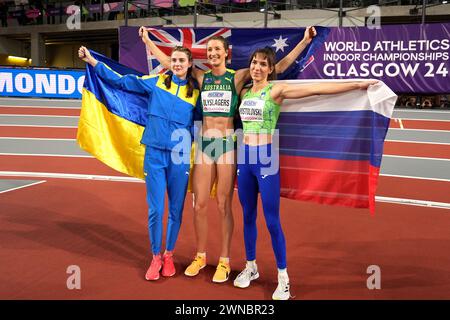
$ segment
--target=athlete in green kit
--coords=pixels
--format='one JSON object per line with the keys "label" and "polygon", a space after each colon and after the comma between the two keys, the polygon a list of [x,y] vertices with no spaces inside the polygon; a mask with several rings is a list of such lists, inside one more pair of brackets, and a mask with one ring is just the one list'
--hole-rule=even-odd
{"label": "athlete in green kit", "polygon": [[[207,206],[213,185],[216,182],[216,198],[217,206],[221,219],[221,246],[219,262],[212,282],[221,283],[227,281],[231,271],[229,258],[232,234],[234,225],[231,207],[236,173],[236,139],[234,135],[234,118],[238,105],[239,94],[245,83],[251,79],[248,68],[236,70],[227,69],[226,64],[229,46],[227,40],[220,36],[213,36],[207,42],[207,59],[212,68],[207,71],[193,67],[193,75],[201,87],[201,98],[203,117],[200,142],[198,146],[193,173],[194,211],[194,223],[196,232],[197,252],[192,263],[185,269],[185,276],[196,276],[202,268],[206,267],[206,255],[208,224],[207,219]],[[282,73],[289,67],[312,40],[317,33],[313,27],[307,27],[303,38],[291,52],[276,65],[276,73]],[[148,37],[148,30],[142,26],[139,31],[140,35],[147,46],[165,68],[170,67],[170,57],[160,50]]]}
{"label": "athlete in green kit", "polygon": [[272,144],[281,105],[285,99],[297,99],[316,95],[341,93],[357,89],[365,90],[371,85],[377,84],[376,80],[352,82],[310,84],[272,83],[268,82],[276,79],[275,68],[275,54],[271,48],[263,48],[255,51],[252,56],[249,69],[252,79],[252,86],[241,91],[242,100],[239,110],[243,126],[243,143],[239,148],[238,155],[239,159],[238,170],[238,194],[243,210],[243,218],[244,240],[246,252],[246,266],[234,281],[234,286],[241,288],[249,288],[251,281],[260,278],[256,262],[257,216],[258,194],[260,194],[266,225],[270,235],[278,271],[278,284],[272,296],[273,300],[286,300],[291,297],[289,277],[287,272],[286,243],[280,220],[280,177],[278,148]]}

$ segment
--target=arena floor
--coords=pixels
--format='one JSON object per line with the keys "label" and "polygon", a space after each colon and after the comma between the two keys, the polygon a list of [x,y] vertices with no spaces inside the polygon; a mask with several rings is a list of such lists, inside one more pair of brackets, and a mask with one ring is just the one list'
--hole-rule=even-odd
{"label": "arena floor", "polygon": [[[150,262],[145,186],[142,182],[125,176],[107,167],[78,147],[75,139],[81,101],[0,98],[0,299],[270,299],[276,284],[276,265],[263,215],[259,210],[257,252],[260,277],[247,289],[234,288],[231,280],[224,284],[214,284],[211,280],[219,255],[219,223],[213,199],[210,204],[208,266],[194,279],[182,274],[195,252],[192,201],[190,193],[186,198],[183,222],[175,253],[177,274],[172,278],[151,282],[144,280],[144,274]],[[281,203],[282,222],[287,242],[288,270],[291,282],[291,294],[297,299],[450,299],[450,112],[396,110],[388,133],[379,182],[376,213],[372,217],[368,210],[320,205],[284,199]],[[245,263],[241,208],[236,195],[233,201],[235,223],[231,260],[233,280]],[[81,290],[69,290],[66,285],[67,267],[75,264],[81,268]],[[375,264],[381,268],[381,290],[368,290],[366,283],[368,277],[367,268]]]}

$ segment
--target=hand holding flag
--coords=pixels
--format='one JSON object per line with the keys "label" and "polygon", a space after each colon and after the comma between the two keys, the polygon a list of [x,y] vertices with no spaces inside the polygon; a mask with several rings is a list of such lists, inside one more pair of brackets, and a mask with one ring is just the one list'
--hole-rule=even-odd
{"label": "hand holding flag", "polygon": [[139,36],[145,45],[146,44],[151,41],[148,35],[148,29],[146,27],[142,26],[139,29]]}
{"label": "hand holding flag", "polygon": [[309,26],[305,29],[303,41],[307,44],[311,43],[311,42],[313,39],[317,34],[317,32],[315,28],[311,26]]}
{"label": "hand holding flag", "polygon": [[361,90],[365,90],[371,85],[375,85],[380,84],[380,81],[376,80],[369,80],[367,81],[363,81],[359,83],[359,87]]}
{"label": "hand holding flag", "polygon": [[92,56],[87,48],[83,46],[81,46],[78,51],[78,55],[80,59],[94,67],[96,65],[98,61],[94,58]]}

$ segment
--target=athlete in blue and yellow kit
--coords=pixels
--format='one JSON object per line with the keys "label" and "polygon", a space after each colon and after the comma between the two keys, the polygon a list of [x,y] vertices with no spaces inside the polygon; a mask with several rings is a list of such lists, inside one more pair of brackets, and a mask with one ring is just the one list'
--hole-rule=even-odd
{"label": "athlete in blue and yellow kit", "polygon": [[[206,51],[207,59],[211,69],[206,71],[193,67],[193,75],[201,87],[201,102],[203,119],[200,141],[193,172],[194,212],[194,222],[197,244],[197,252],[193,261],[185,270],[185,276],[196,276],[202,268],[206,267],[206,255],[208,224],[207,216],[210,193],[213,183],[216,182],[216,196],[217,208],[221,219],[221,246],[219,262],[212,280],[213,282],[220,283],[227,281],[231,272],[229,256],[234,225],[233,216],[231,207],[236,173],[236,143],[234,135],[234,118],[237,111],[239,94],[245,83],[250,80],[249,68],[235,70],[226,68],[229,46],[227,40],[220,36],[214,36],[208,39]],[[280,61],[276,67],[277,73],[282,73],[289,67],[312,40],[316,33],[314,27],[309,27],[305,30],[304,37],[287,56]],[[140,32],[146,44],[164,67],[168,68],[169,58],[148,38],[146,27],[141,27]]]}
{"label": "athlete in blue and yellow kit", "polygon": [[[160,276],[160,270],[163,276],[172,276],[176,273],[173,261],[173,252],[180,228],[190,169],[191,133],[195,107],[200,91],[194,87],[195,81],[191,75],[192,65],[192,56],[191,51],[183,47],[174,47],[170,59],[170,69],[173,73],[139,77],[134,75],[127,75],[123,76],[115,72],[103,63],[96,60],[85,47],[80,47],[78,56],[94,67],[95,72],[99,77],[113,85],[128,91],[148,94],[148,118],[141,142],[146,145],[144,167],[148,206],[148,223],[151,248],[153,256],[151,264],[145,276],[146,280],[157,280]],[[166,188],[168,193],[169,203],[169,210],[165,253],[161,258],[162,226],[162,219],[164,212],[164,197]]]}
{"label": "athlete in blue and yellow kit", "polygon": [[256,250],[257,228],[256,222],[258,193],[260,193],[267,227],[269,231],[278,269],[278,286],[271,297],[276,300],[286,300],[290,298],[290,289],[287,271],[285,239],[280,221],[280,181],[278,151],[272,143],[280,111],[280,107],[284,99],[293,99],[306,97],[314,95],[339,93],[357,89],[367,89],[369,85],[377,83],[374,81],[350,82],[342,83],[323,83],[315,85],[302,85],[283,83],[272,84],[268,81],[276,79],[275,66],[275,54],[271,48],[263,48],[255,51],[252,56],[249,68],[253,83],[251,89],[244,89],[241,93],[242,100],[239,110],[243,126],[244,139],[238,153],[238,194],[243,209],[244,231],[244,238],[247,262],[245,268],[233,282],[236,287],[245,288],[249,286],[251,281],[257,279],[259,275],[256,263]]}

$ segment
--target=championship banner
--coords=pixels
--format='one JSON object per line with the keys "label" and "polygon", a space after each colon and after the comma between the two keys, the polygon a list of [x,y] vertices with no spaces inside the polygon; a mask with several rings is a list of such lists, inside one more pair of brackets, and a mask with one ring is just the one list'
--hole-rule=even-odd
{"label": "championship banner", "polygon": [[381,26],[380,30],[361,27],[332,28],[323,46],[315,52],[314,57],[315,61],[299,75],[298,79],[330,79],[373,78],[381,80],[396,93],[450,93],[449,75],[450,23],[422,24],[418,24]]}
{"label": "championship banner", "polygon": [[[278,79],[378,79],[382,81],[396,93],[450,93],[450,81],[448,81],[450,39],[450,23],[443,24],[427,24],[393,25],[383,26],[379,29],[370,29],[366,27],[325,28],[316,26],[318,34],[309,47],[297,60],[293,67],[282,75]],[[218,34],[227,38],[231,45],[231,57],[229,68],[238,69],[248,67],[248,58],[254,49],[267,46],[271,47],[276,51],[278,61],[284,57],[303,37],[304,28],[273,28],[267,29],[231,28],[161,28],[150,31],[149,36],[165,53],[170,54],[170,48],[176,45],[184,45],[192,50],[198,67],[205,68],[202,62],[206,61],[206,39],[210,36]],[[138,27],[121,27],[119,32],[120,42],[120,62],[144,73],[159,72],[158,63],[145,48],[138,35]]]}

